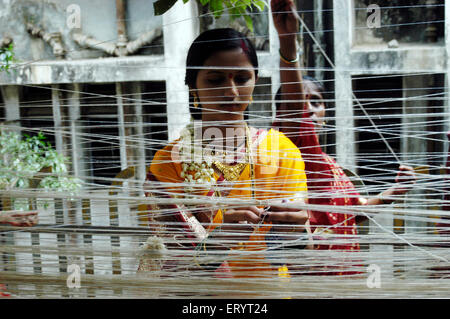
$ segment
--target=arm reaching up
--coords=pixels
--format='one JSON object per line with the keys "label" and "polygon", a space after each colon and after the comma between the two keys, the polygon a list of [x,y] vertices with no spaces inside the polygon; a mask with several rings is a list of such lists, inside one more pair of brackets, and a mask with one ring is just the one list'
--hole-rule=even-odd
{"label": "arm reaching up", "polygon": [[280,46],[280,72],[281,92],[282,100],[288,100],[293,102],[287,102],[282,104],[279,110],[278,118],[280,130],[290,138],[298,134],[299,124],[299,120],[304,109],[305,99],[304,89],[302,83],[302,75],[300,69],[300,61],[298,53],[296,38],[299,27],[295,4],[292,0],[272,0],[271,5],[273,21],[278,34]]}

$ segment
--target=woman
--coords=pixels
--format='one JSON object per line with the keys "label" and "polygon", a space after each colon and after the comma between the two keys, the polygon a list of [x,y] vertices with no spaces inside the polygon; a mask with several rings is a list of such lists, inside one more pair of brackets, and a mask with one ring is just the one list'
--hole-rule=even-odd
{"label": "woman", "polygon": [[[255,49],[249,40],[233,29],[217,29],[204,32],[191,45],[187,57],[186,80],[191,96],[190,112],[195,122],[183,132],[182,137],[156,153],[152,162],[148,179],[152,181],[153,197],[158,191],[154,189],[158,184],[164,187],[158,196],[182,197],[186,199],[212,199],[220,203],[235,198],[243,200],[265,200],[265,207],[249,206],[240,207],[223,205],[217,210],[199,205],[171,205],[173,214],[166,213],[168,206],[152,205],[154,219],[166,222],[165,232],[172,230],[174,219],[181,222],[183,239],[188,237],[193,247],[209,250],[213,245],[204,245],[214,238],[219,238],[218,244],[225,245],[231,254],[226,264],[222,264],[222,268],[228,268],[233,277],[268,276],[274,271],[283,276],[288,276],[286,267],[280,267],[264,257],[263,251],[267,248],[267,240],[276,228],[290,234],[304,232],[308,216],[306,212],[298,209],[286,209],[275,205],[283,201],[296,201],[302,203],[307,190],[303,162],[300,151],[288,138],[276,130],[269,131],[248,127],[244,119],[244,113],[252,99],[252,95],[258,76],[258,63]],[[201,150],[198,160],[189,155]],[[302,226],[286,228],[285,224],[292,224]],[[232,240],[227,236],[232,231]]]}
{"label": "woman", "polygon": [[[321,130],[324,123],[325,112],[326,108],[323,96],[324,88],[318,81],[313,78],[305,76],[302,80],[306,100],[298,134],[291,136],[292,141],[301,149],[304,158],[310,196],[308,200],[309,204],[322,205],[344,206],[389,204],[395,199],[409,191],[415,180],[414,170],[408,166],[400,165],[395,185],[382,192],[378,196],[367,199],[361,196],[342,168],[337,164],[335,160],[323,152],[320,146],[317,130]],[[325,226],[328,232],[344,236],[357,234],[356,224],[364,221],[366,217],[336,212],[326,212],[312,211],[310,220],[311,225],[324,226],[318,229],[314,227],[313,231],[321,232]],[[317,245],[315,249],[336,249],[355,250],[359,249],[358,243],[350,241],[335,245]],[[279,103],[277,107],[281,116],[289,111]],[[283,126],[282,122],[278,121],[274,126]],[[278,94],[277,100],[283,99]]]}
{"label": "woman", "polygon": [[[277,120],[273,125],[292,139],[295,145],[301,149],[308,181],[308,203],[319,205],[346,206],[387,204],[393,201],[389,197],[395,198],[408,192],[415,180],[415,175],[411,167],[401,165],[396,180],[397,184],[385,191],[375,198],[366,199],[361,197],[350,180],[335,160],[323,152],[320,146],[316,129],[322,127],[325,114],[324,89],[322,85],[314,79],[308,77],[302,78],[299,59],[294,48],[280,46],[280,53],[280,79],[282,84],[276,98],[285,102],[277,103]],[[317,233],[331,232],[345,239],[333,245],[316,245],[315,249],[333,249],[358,250],[360,245],[354,240],[350,240],[357,234],[356,223],[365,220],[352,214],[333,212],[311,211],[309,220],[313,230]],[[294,37],[298,29],[298,20],[293,12],[293,1],[272,1],[272,11],[285,12],[284,16],[278,16],[278,19],[284,19],[285,24],[275,24],[278,32],[282,34],[289,34]],[[314,227],[319,225],[324,227]]]}

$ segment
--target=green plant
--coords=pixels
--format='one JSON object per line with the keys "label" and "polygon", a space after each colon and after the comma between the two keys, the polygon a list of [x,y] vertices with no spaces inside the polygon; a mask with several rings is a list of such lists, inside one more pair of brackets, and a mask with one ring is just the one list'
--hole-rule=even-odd
{"label": "green plant", "polygon": [[[209,5],[209,11],[213,14],[216,19],[220,18],[224,11],[227,10],[230,15],[232,20],[237,19],[235,18],[243,17],[249,30],[253,31],[253,23],[249,11],[252,11],[255,6],[259,11],[263,11],[265,7],[265,1],[261,0],[197,0],[204,6]],[[154,3],[154,7],[155,15],[159,15],[163,14],[171,8],[178,0],[159,0]],[[191,0],[181,0],[185,3],[189,2]]]}
{"label": "green plant", "polygon": [[15,61],[13,44],[12,43],[7,46],[3,47],[0,47],[0,72],[5,71],[9,72],[10,67],[13,62]]}
{"label": "green plant", "polygon": [[[15,132],[0,132],[0,189],[10,190],[15,189],[24,189],[33,186],[49,191],[55,191],[68,192],[72,194],[79,190],[81,184],[79,180],[75,178],[67,176],[66,158],[54,150],[49,142],[45,141],[46,137],[41,132],[37,135],[31,137],[25,134],[23,139],[22,135]],[[15,201],[14,209],[27,209],[27,201]],[[44,169],[51,170],[51,174],[42,174],[42,177],[36,175]],[[38,185],[33,185],[32,180],[38,181]]]}

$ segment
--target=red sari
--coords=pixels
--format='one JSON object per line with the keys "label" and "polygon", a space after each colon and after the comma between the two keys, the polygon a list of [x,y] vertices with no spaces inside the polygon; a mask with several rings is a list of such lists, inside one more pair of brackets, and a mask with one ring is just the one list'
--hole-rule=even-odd
{"label": "red sari", "polygon": [[[360,196],[355,187],[348,177],[334,159],[329,156],[322,151],[313,123],[305,112],[299,128],[299,134],[290,138],[301,151],[305,164],[305,170],[307,178],[308,192],[308,203],[316,205],[322,205],[345,206],[360,205],[359,198]],[[331,232],[337,235],[337,244],[316,245],[315,249],[358,250],[360,245],[352,238],[357,235],[355,216],[351,214],[334,212],[310,211],[310,222],[312,227],[312,231],[319,235],[324,232]],[[274,126],[279,127],[280,123],[276,122]],[[345,235],[350,235],[346,239]]]}

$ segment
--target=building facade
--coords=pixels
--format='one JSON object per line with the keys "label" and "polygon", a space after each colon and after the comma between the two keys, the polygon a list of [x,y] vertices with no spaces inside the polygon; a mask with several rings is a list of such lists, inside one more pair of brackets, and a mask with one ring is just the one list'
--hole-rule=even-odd
{"label": "building facade", "polygon": [[[5,127],[29,133],[44,132],[56,149],[70,158],[72,173],[84,181],[86,186],[92,190],[111,184],[117,173],[133,165],[138,181],[144,181],[146,169],[155,151],[168,141],[177,138],[181,130],[190,120],[188,108],[188,90],[184,82],[186,54],[190,44],[202,30],[230,25],[248,32],[239,22],[234,22],[225,16],[217,22],[194,0],[184,4],[180,1],[164,16],[154,16],[152,1],[142,0],[0,0],[0,44],[4,38],[12,38],[18,63],[8,72],[0,72],[0,116]],[[301,24],[299,37],[306,73],[323,81],[327,92],[328,106],[327,127],[331,129],[323,140],[326,151],[337,158],[339,163],[363,177],[367,194],[375,193],[393,181],[399,162],[421,168],[427,176],[439,177],[448,146],[445,134],[450,128],[448,88],[450,37],[450,1],[428,0],[403,1],[401,5],[393,5],[391,1],[345,0],[298,1],[298,7],[305,24]],[[254,15],[255,30],[252,38],[257,48],[261,69],[250,121],[255,126],[269,127],[274,117],[273,97],[279,86],[279,61],[277,36],[267,10]],[[66,224],[74,221],[98,225],[136,226],[116,214],[120,203],[115,203],[110,215],[95,213],[105,208],[100,205],[82,202],[78,207],[80,214],[62,216],[60,221],[48,213],[46,222]],[[428,222],[396,219],[392,212],[379,215],[370,225],[371,232],[410,233],[426,226]],[[128,247],[126,241],[103,240],[69,237],[61,239],[53,233],[40,238],[61,246],[72,240],[96,247]],[[423,205],[424,200],[408,200],[406,206],[427,209],[439,208],[440,198],[430,194],[429,184],[416,189],[413,198],[429,198],[431,204]],[[86,260],[84,272],[111,273],[116,268],[110,255],[108,270],[102,261]],[[21,233],[8,238],[23,245],[39,243],[39,235]],[[381,254],[395,254],[394,245],[373,245],[370,249]],[[29,265],[36,265],[36,258],[30,254],[22,254]],[[49,256],[46,261],[58,263],[58,256]],[[135,273],[136,265],[127,264],[129,273]],[[54,269],[41,263],[42,273]],[[87,205],[92,210],[91,217],[85,218]]]}

